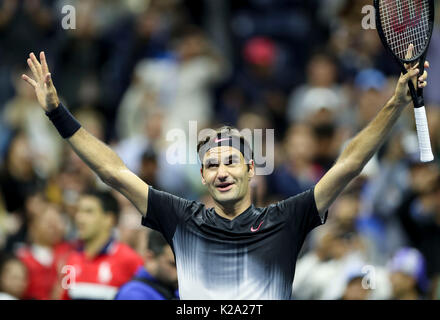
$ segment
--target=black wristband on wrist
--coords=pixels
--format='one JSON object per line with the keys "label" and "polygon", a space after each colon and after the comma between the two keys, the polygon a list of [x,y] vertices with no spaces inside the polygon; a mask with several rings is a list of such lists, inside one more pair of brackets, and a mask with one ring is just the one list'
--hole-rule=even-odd
{"label": "black wristband on wrist", "polygon": [[65,106],[61,102],[58,107],[46,113],[48,117],[52,122],[60,134],[64,139],[69,138],[78,130],[82,127],[80,124],[73,116]]}

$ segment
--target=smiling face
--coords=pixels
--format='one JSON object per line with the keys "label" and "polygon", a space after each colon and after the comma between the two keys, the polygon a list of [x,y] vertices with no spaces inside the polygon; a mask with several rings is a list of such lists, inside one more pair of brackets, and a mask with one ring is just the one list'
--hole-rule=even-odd
{"label": "smiling face", "polygon": [[206,185],[210,194],[216,203],[226,206],[233,205],[238,202],[243,200],[246,196],[250,196],[249,180],[254,176],[254,166],[252,161],[249,165],[244,161],[242,153],[236,149],[228,146],[221,146],[213,148],[206,152],[203,159],[203,166],[201,170],[202,178],[202,183]]}

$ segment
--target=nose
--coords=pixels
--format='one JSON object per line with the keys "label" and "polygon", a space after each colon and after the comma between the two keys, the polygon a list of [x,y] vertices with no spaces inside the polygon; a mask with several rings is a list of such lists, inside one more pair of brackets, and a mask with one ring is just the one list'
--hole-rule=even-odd
{"label": "nose", "polygon": [[217,171],[217,178],[222,181],[224,180],[228,177],[228,173],[227,168],[223,163],[220,163],[220,164]]}

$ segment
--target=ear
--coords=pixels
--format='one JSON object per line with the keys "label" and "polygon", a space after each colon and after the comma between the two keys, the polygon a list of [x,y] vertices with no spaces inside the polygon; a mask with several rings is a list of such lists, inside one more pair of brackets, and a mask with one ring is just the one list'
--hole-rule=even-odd
{"label": "ear", "polygon": [[201,176],[201,180],[203,185],[206,185],[206,181],[203,176],[203,166],[200,170]]}
{"label": "ear", "polygon": [[254,160],[250,160],[249,165],[249,169],[248,173],[249,179],[255,176],[255,167]]}

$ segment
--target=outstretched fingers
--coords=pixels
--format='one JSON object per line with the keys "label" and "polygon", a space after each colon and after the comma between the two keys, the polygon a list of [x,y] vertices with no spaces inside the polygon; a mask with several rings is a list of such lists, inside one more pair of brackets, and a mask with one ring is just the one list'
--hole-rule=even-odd
{"label": "outstretched fingers", "polygon": [[24,74],[22,76],[23,81],[24,80],[33,87],[35,88],[37,84],[33,79]]}
{"label": "outstretched fingers", "polygon": [[41,65],[38,61],[34,53],[33,52],[30,54],[30,58],[33,64],[38,76],[38,79],[43,79],[43,74]]}
{"label": "outstretched fingers", "polygon": [[28,58],[27,61],[27,63],[32,72],[34,79],[36,79],[38,82],[39,78],[40,78],[36,68],[31,58]]}
{"label": "outstretched fingers", "polygon": [[42,70],[43,75],[46,77],[49,72],[49,71],[45,55],[44,51],[41,51],[40,54],[40,58]]}

